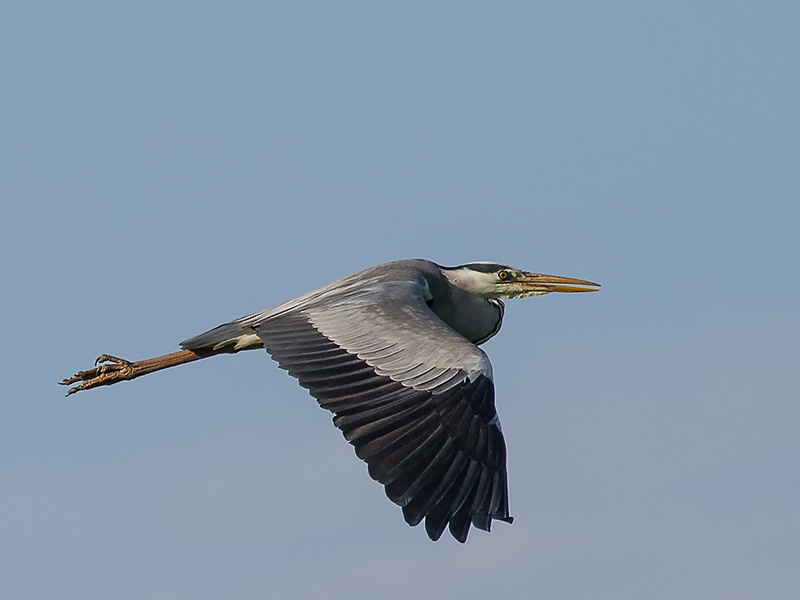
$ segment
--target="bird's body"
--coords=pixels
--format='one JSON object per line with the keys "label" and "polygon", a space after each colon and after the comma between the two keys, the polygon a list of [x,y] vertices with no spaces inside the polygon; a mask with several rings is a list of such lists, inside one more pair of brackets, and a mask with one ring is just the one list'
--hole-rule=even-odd
{"label": "bird's body", "polygon": [[[451,285],[444,275],[441,267],[430,261],[417,259],[381,264],[348,276],[269,309],[230,322],[182,342],[181,347],[189,349],[211,348],[218,350],[225,348],[248,349],[264,345],[252,338],[254,326],[289,313],[317,311],[346,302],[369,304],[374,297],[401,300],[388,305],[395,310],[402,310],[412,297],[420,296],[437,317],[474,344],[483,343],[499,331],[503,314],[502,304],[499,300],[482,298]],[[390,322],[396,327],[404,322],[398,319]]]}
{"label": "bird's body", "polygon": [[406,260],[374,266],[269,309],[235,320],[184,341],[179,352],[134,364],[104,355],[101,359],[112,361],[61,382],[77,385],[70,392],[112,383],[212,355],[263,347],[319,401],[320,405],[334,413],[334,423],[368,465],[370,476],[384,485],[388,497],[402,507],[406,521],[414,526],[423,520],[430,539],[438,540],[446,526],[461,543],[466,540],[470,525],[489,531],[493,519],[509,521],[505,445],[495,407],[491,363],[478,345],[499,332],[503,316],[503,299],[555,292],[593,291],[589,281],[527,273],[492,263],[473,263],[449,269],[424,260]]}

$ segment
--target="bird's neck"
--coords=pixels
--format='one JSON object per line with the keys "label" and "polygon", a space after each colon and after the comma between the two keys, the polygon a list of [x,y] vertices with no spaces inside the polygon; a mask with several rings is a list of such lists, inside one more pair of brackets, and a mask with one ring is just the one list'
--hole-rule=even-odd
{"label": "bird's neck", "polygon": [[434,297],[429,304],[434,313],[448,325],[464,337],[477,345],[481,344],[495,335],[501,327],[504,309],[503,303],[498,300],[481,298],[452,286],[449,291],[451,298],[447,301],[439,301]]}

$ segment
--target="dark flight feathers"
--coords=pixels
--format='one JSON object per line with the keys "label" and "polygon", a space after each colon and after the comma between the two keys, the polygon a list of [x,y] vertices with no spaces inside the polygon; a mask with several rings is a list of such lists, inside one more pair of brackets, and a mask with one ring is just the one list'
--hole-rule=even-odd
{"label": "dark flight feathers", "polygon": [[448,525],[452,535],[460,542],[466,541],[470,525],[489,532],[492,519],[511,521],[508,512],[505,443],[496,418],[493,382],[483,373],[456,373],[452,368],[448,379],[460,374],[461,382],[451,387],[419,389],[379,374],[368,363],[322,334],[304,312],[293,312],[264,321],[254,328],[271,356],[319,401],[320,405],[334,413],[333,422],[355,448],[356,454],[367,463],[370,476],[385,486],[386,495],[403,509],[403,515],[408,524],[417,526],[424,518],[426,531],[431,540],[437,540]]}

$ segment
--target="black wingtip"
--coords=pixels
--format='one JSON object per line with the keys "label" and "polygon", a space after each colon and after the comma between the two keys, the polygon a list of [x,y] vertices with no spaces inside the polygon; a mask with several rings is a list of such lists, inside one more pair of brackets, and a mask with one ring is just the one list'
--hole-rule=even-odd
{"label": "black wingtip", "polygon": [[426,532],[430,540],[434,542],[439,540],[447,526],[447,520],[439,519],[434,519],[429,516],[425,520],[425,526]]}
{"label": "black wingtip", "polygon": [[511,524],[514,522],[514,517],[510,516],[505,517],[493,516],[491,518]]}
{"label": "black wingtip", "polygon": [[456,540],[462,544],[466,542],[471,524],[470,518],[468,514],[457,514],[450,518],[449,529],[451,534]]}

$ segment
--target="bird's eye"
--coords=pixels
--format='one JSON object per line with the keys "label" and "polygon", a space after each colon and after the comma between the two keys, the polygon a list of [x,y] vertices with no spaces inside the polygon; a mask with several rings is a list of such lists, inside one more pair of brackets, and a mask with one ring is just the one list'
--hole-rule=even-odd
{"label": "bird's eye", "polygon": [[510,275],[509,271],[505,270],[501,270],[500,272],[499,270],[498,276],[500,280],[506,280],[508,279]]}

